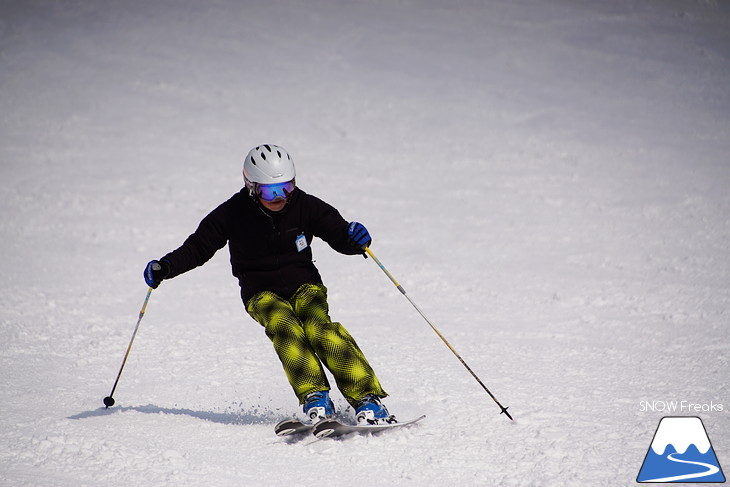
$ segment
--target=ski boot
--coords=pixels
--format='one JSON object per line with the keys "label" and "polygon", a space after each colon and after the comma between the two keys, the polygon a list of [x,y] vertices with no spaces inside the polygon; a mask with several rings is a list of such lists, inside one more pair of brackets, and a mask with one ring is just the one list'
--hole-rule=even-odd
{"label": "ski boot", "polygon": [[359,425],[390,423],[395,423],[397,422],[394,415],[389,414],[387,408],[380,402],[380,398],[373,394],[367,394],[358,401],[355,412],[357,423]]}
{"label": "ski boot", "polygon": [[303,410],[308,419],[314,424],[324,419],[332,417],[334,414],[334,405],[329,396],[329,391],[316,391],[307,395],[304,400]]}

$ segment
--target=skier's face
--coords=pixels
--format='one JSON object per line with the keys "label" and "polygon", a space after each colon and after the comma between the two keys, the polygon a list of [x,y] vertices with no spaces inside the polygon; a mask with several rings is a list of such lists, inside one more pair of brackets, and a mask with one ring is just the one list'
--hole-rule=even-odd
{"label": "skier's face", "polygon": [[274,201],[267,201],[260,197],[259,199],[262,205],[269,211],[276,212],[281,211],[285,207],[287,203],[287,199],[278,199]]}
{"label": "skier's face", "polygon": [[268,184],[262,184],[256,186],[257,193],[260,201],[263,206],[270,211],[275,212],[281,211],[285,207],[289,197],[295,188],[295,180],[282,183]]}

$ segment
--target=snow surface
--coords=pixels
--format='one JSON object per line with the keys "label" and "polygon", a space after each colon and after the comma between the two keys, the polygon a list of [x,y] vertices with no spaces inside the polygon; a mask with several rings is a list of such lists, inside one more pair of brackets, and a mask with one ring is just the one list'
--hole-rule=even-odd
{"label": "snow surface", "polygon": [[[208,1],[4,0],[0,3],[0,485],[61,486],[419,485],[632,485],[663,412],[641,410],[641,401],[682,400],[725,407],[700,413],[721,464],[730,465],[729,379],[730,229],[730,5],[712,0],[615,0],[610,2],[513,0]],[[419,426],[385,435],[316,442],[287,442],[272,435],[272,424],[299,411],[269,342],[258,325],[245,314],[223,250],[207,265],[162,285],[152,296],[115,395],[117,405],[107,410],[100,403],[113,384],[147,289],[141,275],[145,263],[178,246],[207,212],[240,188],[242,158],[253,145],[279,143],[294,154],[300,186],[337,206],[346,218],[365,222],[375,239],[372,249],[515,418],[509,421],[371,260],[340,255],[318,243],[314,256],[330,290],[332,315],[354,333],[391,395],[386,405],[401,418],[429,415]]]}

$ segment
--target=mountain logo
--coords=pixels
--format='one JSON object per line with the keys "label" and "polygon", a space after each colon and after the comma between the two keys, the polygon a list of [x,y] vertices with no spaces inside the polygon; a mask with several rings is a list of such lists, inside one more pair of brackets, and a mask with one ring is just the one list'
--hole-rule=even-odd
{"label": "mountain logo", "polygon": [[660,421],[637,478],[637,483],[650,482],[662,483],[666,482],[722,483],[726,480],[708,436],[703,423],[699,417],[664,417]]}

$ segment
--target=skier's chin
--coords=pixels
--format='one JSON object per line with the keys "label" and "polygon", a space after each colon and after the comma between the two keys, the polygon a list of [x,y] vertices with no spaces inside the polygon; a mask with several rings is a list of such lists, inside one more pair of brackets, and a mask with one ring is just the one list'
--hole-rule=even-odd
{"label": "skier's chin", "polygon": [[281,199],[270,202],[263,200],[261,201],[263,206],[268,210],[274,212],[278,212],[284,209],[287,203],[287,199]]}

